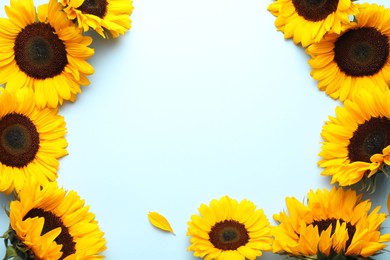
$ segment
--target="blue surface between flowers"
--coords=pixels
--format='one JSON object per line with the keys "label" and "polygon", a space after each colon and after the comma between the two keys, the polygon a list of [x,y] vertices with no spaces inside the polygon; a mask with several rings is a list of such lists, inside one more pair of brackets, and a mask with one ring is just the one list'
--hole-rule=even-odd
{"label": "blue surface between flowers", "polygon": [[[76,190],[91,208],[106,235],[107,245],[106,259],[198,259],[185,250],[189,244],[186,233],[188,217],[197,212],[198,205],[227,194],[239,200],[247,198],[263,209],[272,223],[272,216],[285,208],[284,198],[290,195],[302,200],[309,190],[329,186],[329,179],[320,176],[316,163],[321,141],[319,134],[328,115],[334,115],[334,108],[339,104],[317,90],[316,82],[309,75],[308,56],[290,41],[284,41],[273,25],[274,17],[265,10],[271,1],[249,0],[241,3],[231,0],[169,1],[149,0],[134,0],[133,29],[119,39],[107,41],[94,36],[95,55],[89,60],[96,72],[90,77],[91,86],[84,88],[74,104],[66,104],[59,110],[67,123],[68,155],[60,160],[59,182],[64,188]],[[170,222],[177,236],[157,232],[151,228],[146,218],[147,211],[160,211]],[[373,199],[373,205],[382,205],[382,211],[386,211],[386,201],[389,190],[389,180],[381,175],[376,193],[364,196]],[[0,216],[0,230],[7,230],[9,221],[3,212]],[[283,256],[265,253],[263,259],[283,259]],[[386,0],[377,0],[369,2],[390,6]],[[383,224],[385,232],[389,232],[390,221]],[[388,259],[388,253],[374,258],[381,260]],[[7,197],[0,196],[1,205],[7,204]],[[4,249],[0,246],[0,255],[4,255]],[[47,2],[39,0],[36,4]]]}

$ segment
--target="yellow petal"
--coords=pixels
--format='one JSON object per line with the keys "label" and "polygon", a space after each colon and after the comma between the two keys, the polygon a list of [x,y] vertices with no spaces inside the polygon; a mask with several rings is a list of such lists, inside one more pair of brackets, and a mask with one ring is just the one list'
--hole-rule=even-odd
{"label": "yellow petal", "polygon": [[148,217],[152,225],[162,230],[170,232],[174,234],[174,232],[170,224],[166,218],[160,214],[156,212],[149,212]]}
{"label": "yellow petal", "polygon": [[390,215],[390,193],[388,194],[387,205],[388,212]]}

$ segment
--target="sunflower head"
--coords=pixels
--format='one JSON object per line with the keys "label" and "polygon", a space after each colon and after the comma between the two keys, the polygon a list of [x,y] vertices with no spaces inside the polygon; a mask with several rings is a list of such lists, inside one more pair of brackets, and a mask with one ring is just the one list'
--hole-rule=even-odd
{"label": "sunflower head", "polygon": [[[330,117],[324,126],[321,135],[324,140],[320,154],[322,158],[319,162],[319,166],[324,168],[322,175],[328,176],[332,176],[332,183],[338,182],[342,186],[348,186],[360,182],[365,183],[374,184],[376,174],[381,172],[388,175],[390,168],[390,114],[390,92],[377,90],[368,91],[363,89],[354,99],[345,101],[344,107],[336,107],[336,117]],[[375,187],[375,185],[369,185],[369,187]]]}
{"label": "sunflower head", "polygon": [[311,76],[318,81],[318,88],[326,92],[331,97],[343,101],[347,99],[351,99],[362,89],[388,89],[388,84],[390,81],[390,58],[389,51],[390,33],[388,29],[390,25],[390,9],[374,4],[356,4],[360,11],[355,17],[355,22],[343,26],[340,33],[329,33],[320,41],[309,46],[306,50],[311,57],[309,63],[312,68]]}
{"label": "sunflower head", "polygon": [[262,251],[270,251],[272,240],[270,236],[270,224],[262,209],[256,209],[256,207],[252,202],[245,200],[239,202],[224,195],[220,200],[212,200],[209,206],[202,204],[199,209],[200,215],[193,215],[188,225],[188,230],[187,235],[192,237],[190,239],[191,244],[187,250],[194,251],[194,255],[202,258],[219,260],[228,259],[256,259],[257,256],[262,256]]}
{"label": "sunflower head", "polygon": [[34,101],[34,92],[30,89],[26,88],[11,92],[6,89],[0,88],[0,191],[8,194],[14,190],[19,191],[27,179],[33,176],[41,183],[55,180],[57,177],[57,171],[59,164],[58,159],[67,154],[66,148],[67,142],[64,137],[66,133],[66,130],[64,118],[58,114],[58,110],[50,108],[38,109]]}
{"label": "sunflower head", "polygon": [[4,18],[0,19],[0,43],[2,50],[0,57],[0,84],[6,84],[6,88],[13,90],[26,87],[32,89],[36,93],[35,98],[38,107],[43,108],[47,106],[54,108],[62,104],[64,100],[74,101],[77,94],[81,92],[80,86],[90,84],[86,77],[94,72],[93,67],[85,61],[94,54],[94,50],[88,47],[92,43],[92,38],[82,35],[82,31],[71,22],[62,10],[62,5],[55,0],[50,0],[48,4],[41,5],[36,10],[32,0],[11,1],[10,6],[5,7],[8,19]]}
{"label": "sunflower head", "polygon": [[109,34],[115,38],[123,34],[131,28],[131,21],[130,16],[133,10],[132,0],[59,0],[64,7],[64,10],[70,20],[74,20],[83,31],[87,31],[91,29],[95,31],[105,39]]}
{"label": "sunflower head", "polygon": [[88,207],[84,205],[84,201],[73,191],[68,192],[58,187],[57,182],[52,182],[40,185],[34,177],[27,181],[18,195],[18,199],[10,203],[9,215],[10,219],[10,228],[5,235],[8,255],[14,254],[23,255],[27,257],[22,259],[93,259],[104,258],[99,254],[105,250],[105,243],[104,234],[100,229],[93,213],[89,212]]}
{"label": "sunflower head", "polygon": [[295,44],[301,44],[305,47],[315,42],[319,42],[326,33],[331,32],[340,33],[342,27],[346,24],[350,23],[349,16],[357,13],[358,9],[352,0],[276,0],[269,5],[268,9],[275,17],[276,15],[275,25],[277,29],[283,32],[285,38],[292,38]]}
{"label": "sunflower head", "polygon": [[278,222],[278,225],[273,227],[271,232],[275,239],[273,245],[273,253],[289,255],[301,259],[364,259],[376,254],[386,247],[385,242],[390,241],[390,234],[381,235],[380,232],[381,225],[386,218],[386,213],[379,213],[380,206],[371,211],[371,202],[368,200],[362,200],[361,195],[357,195],[355,191],[335,187],[329,191],[325,189],[309,192],[306,206],[295,198],[286,198],[287,212],[282,212],[274,215],[274,219]]}

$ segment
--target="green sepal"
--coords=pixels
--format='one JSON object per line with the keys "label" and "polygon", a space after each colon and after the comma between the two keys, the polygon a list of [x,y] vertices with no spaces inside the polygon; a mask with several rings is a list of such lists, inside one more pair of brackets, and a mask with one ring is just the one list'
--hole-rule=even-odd
{"label": "green sepal", "polygon": [[24,244],[20,241],[15,231],[11,228],[5,232],[3,236],[6,249],[6,251],[5,256],[3,260],[13,259],[14,260],[36,260],[36,258],[32,251]]}
{"label": "green sepal", "polygon": [[323,253],[320,251],[318,251],[317,256],[317,260],[324,260],[329,259],[328,256],[327,256]]}
{"label": "green sepal", "polygon": [[319,251],[318,250],[317,256],[317,260],[347,260],[346,256],[345,256],[343,251],[342,251],[337,254],[336,253],[332,251],[329,256],[328,256],[323,253]]}
{"label": "green sepal", "polygon": [[380,167],[379,171],[382,172],[387,178],[390,174],[390,166],[386,164],[384,164]]}
{"label": "green sepal", "polygon": [[[341,250],[338,254],[332,250],[330,253],[330,255],[328,256],[318,250],[318,251],[317,255],[315,259],[320,260],[373,260],[372,258],[359,256],[346,256],[343,250]],[[309,258],[312,259],[314,258]]]}
{"label": "green sepal", "polygon": [[365,190],[371,194],[372,194],[375,192],[376,188],[376,178],[377,174],[381,173],[385,175],[387,178],[390,174],[390,166],[386,164],[383,164],[374,174],[374,175],[369,178],[368,179],[367,175],[364,177],[361,183],[361,190]]}
{"label": "green sepal", "polygon": [[346,256],[345,258],[344,254],[341,253],[333,257],[333,260],[346,260]]}

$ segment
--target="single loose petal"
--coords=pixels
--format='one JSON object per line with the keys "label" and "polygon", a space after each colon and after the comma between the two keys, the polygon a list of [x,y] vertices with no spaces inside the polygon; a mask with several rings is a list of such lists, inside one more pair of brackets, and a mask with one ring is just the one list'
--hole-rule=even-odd
{"label": "single loose petal", "polygon": [[390,213],[390,193],[388,195],[387,204],[387,208],[389,215]]}
{"label": "single loose petal", "polygon": [[174,234],[174,232],[170,224],[166,218],[157,212],[149,212],[148,216],[149,220],[153,226],[162,230],[170,232],[173,234]]}

